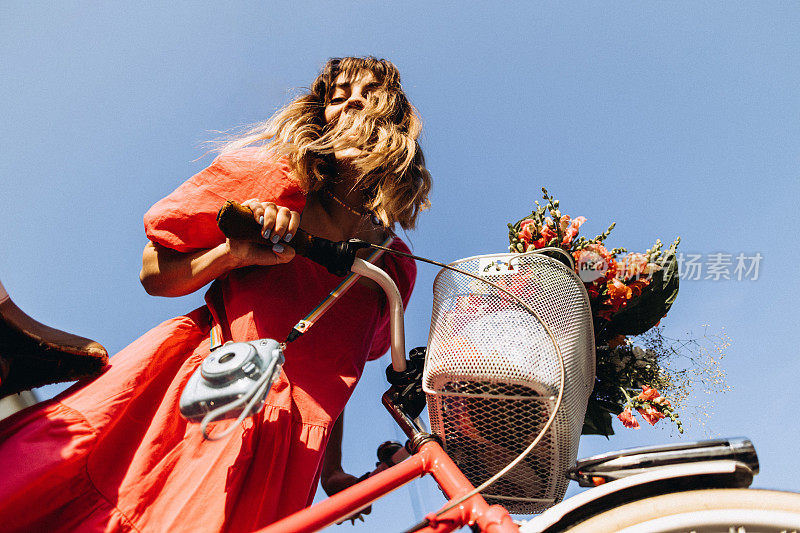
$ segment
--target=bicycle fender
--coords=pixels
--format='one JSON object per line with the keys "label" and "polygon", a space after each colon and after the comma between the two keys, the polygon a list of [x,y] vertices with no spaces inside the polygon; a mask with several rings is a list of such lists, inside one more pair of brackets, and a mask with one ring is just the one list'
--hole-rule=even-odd
{"label": "bicycle fender", "polygon": [[614,507],[636,500],[666,493],[706,488],[742,488],[749,487],[753,479],[753,471],[743,463],[731,460],[717,460],[664,466],[651,469],[645,472],[616,480],[587,490],[563,501],[530,520],[520,525],[519,533],[553,533],[564,530],[576,523]]}

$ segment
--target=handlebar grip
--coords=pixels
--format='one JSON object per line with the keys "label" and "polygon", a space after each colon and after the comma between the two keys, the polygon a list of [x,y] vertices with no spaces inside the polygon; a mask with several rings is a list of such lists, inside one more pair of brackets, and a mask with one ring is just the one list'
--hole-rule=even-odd
{"label": "handlebar grip", "polygon": [[[226,237],[236,239],[250,241],[265,245],[269,244],[262,235],[262,227],[255,219],[251,209],[229,199],[220,209],[217,215],[217,225]],[[291,245],[298,254],[302,255],[311,247],[311,236],[299,227]]]}
{"label": "handlebar grip", "polygon": [[[358,240],[336,242],[312,235],[299,228],[290,244],[297,253],[323,266],[332,274],[342,277],[349,273],[358,250],[369,246],[369,244]],[[217,214],[217,222],[218,226],[225,236],[229,238],[252,241],[261,244],[268,244],[264,239],[261,233],[262,228],[255,219],[251,209],[231,200],[227,200]]]}

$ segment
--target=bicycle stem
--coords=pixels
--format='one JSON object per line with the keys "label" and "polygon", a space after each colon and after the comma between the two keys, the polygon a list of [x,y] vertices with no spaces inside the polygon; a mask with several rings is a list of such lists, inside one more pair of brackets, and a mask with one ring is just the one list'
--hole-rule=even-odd
{"label": "bicycle stem", "polygon": [[412,443],[420,436],[430,436],[417,423],[417,422],[401,409],[395,399],[394,388],[391,388],[382,395],[382,403],[392,417],[404,433]]}

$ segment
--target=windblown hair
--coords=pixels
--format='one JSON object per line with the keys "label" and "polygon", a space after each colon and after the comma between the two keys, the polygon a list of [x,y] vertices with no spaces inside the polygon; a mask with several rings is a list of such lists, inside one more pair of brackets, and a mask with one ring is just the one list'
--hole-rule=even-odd
{"label": "windblown hair", "polygon": [[[399,72],[391,62],[373,57],[331,58],[307,92],[287,105],[265,122],[257,124],[223,148],[227,151],[253,145],[259,145],[266,157],[272,154],[288,159],[302,188],[309,192],[325,189],[335,179],[334,152],[346,148],[356,147],[361,151],[351,162],[359,175],[353,188],[365,190],[368,200],[365,208],[373,212],[388,228],[397,222],[405,229],[413,228],[420,211],[428,207],[431,181],[418,140],[422,127],[420,118],[401,88]],[[334,83],[341,74],[352,83],[366,72],[371,72],[380,88],[369,93],[365,109],[354,112],[343,112],[333,124],[325,125],[324,110],[334,91]]]}

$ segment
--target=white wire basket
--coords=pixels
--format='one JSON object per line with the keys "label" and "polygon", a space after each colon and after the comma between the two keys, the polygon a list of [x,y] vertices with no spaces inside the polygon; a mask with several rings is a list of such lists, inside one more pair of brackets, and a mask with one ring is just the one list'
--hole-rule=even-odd
{"label": "white wire basket", "polygon": [[499,503],[515,514],[537,513],[562,500],[567,488],[566,470],[575,463],[588,398],[593,388],[595,373],[594,339],[590,304],[581,280],[565,264],[539,253],[486,255],[462,259],[450,265],[501,285],[537,312],[538,318],[509,296],[487,284],[451,270],[441,270],[434,283],[434,304],[423,379],[432,430],[442,439],[446,451],[474,486],[478,486],[515,459],[537,436],[554,410],[560,384],[560,369],[556,345],[563,356],[566,374],[562,403],[551,427],[536,447],[517,465],[482,493],[489,503]]}

